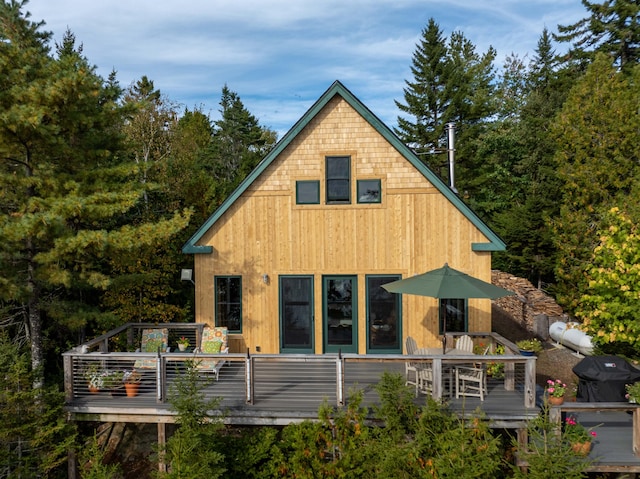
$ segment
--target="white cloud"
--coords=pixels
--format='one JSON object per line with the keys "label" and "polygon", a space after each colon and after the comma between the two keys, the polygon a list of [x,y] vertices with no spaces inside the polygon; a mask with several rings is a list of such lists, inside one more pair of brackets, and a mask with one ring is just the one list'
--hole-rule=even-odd
{"label": "white cloud", "polygon": [[405,80],[410,78],[411,57],[429,18],[433,17],[447,37],[454,31],[462,31],[481,54],[492,45],[498,51],[498,65],[513,52],[523,57],[528,51],[530,58],[545,25],[554,32],[558,23],[567,24],[586,16],[580,0],[367,0],[194,0],[183,2],[164,0],[32,0],[26,5],[34,21],[44,19],[58,42],[67,27],[75,34],[77,42],[83,44],[85,56],[106,76],[113,68],[124,87],[146,74],[170,98],[190,108],[199,105],[216,117],[221,88],[225,84],[238,93],[247,107],[262,123],[279,131],[287,131],[335,79],[340,79],[382,120],[392,127],[398,114],[393,99],[401,99]]}

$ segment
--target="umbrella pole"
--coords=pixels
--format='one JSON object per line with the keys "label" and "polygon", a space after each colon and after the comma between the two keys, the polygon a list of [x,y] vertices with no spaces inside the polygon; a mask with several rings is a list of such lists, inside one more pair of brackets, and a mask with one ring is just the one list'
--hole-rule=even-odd
{"label": "umbrella pole", "polygon": [[446,354],[446,344],[447,340],[446,335],[446,322],[447,320],[446,315],[446,311],[443,318],[443,335],[442,339],[443,355]]}

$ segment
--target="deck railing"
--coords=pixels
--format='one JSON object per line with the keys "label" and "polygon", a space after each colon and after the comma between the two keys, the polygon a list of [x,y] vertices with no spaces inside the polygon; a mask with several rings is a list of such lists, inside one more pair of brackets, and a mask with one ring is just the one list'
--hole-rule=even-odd
{"label": "deck railing", "polygon": [[[79,398],[106,397],[110,394],[124,394],[123,388],[109,388],[107,383],[112,372],[129,372],[135,370],[141,373],[142,378],[139,393],[131,402],[163,404],[168,401],[170,387],[184,371],[188,361],[198,361],[202,359],[225,361],[218,377],[204,371],[201,377],[211,379],[206,385],[207,394],[222,398],[228,406],[253,405],[257,403],[281,407],[289,401],[315,408],[323,399],[339,406],[344,405],[352,388],[357,387],[372,389],[384,370],[404,373],[408,361],[431,364],[434,376],[433,398],[443,397],[448,372],[457,365],[473,363],[479,365],[498,362],[504,364],[504,377],[500,379],[503,390],[521,393],[524,408],[534,408],[536,399],[535,370],[536,357],[526,357],[515,353],[516,346],[495,333],[474,333],[477,342],[485,342],[493,350],[498,343],[505,347],[505,355],[469,355],[436,354],[412,356],[397,354],[326,354],[320,355],[231,353],[222,355],[198,354],[191,352],[165,352],[150,353],[109,351],[116,348],[134,349],[142,329],[153,327],[167,327],[170,331],[170,338],[185,336],[192,338],[193,344],[198,344],[203,325],[191,323],[153,325],[136,323],[123,326],[64,353],[65,385],[66,401],[70,403]],[[101,390],[97,396],[87,388],[91,375],[102,379]],[[139,367],[143,362],[146,367]]]}

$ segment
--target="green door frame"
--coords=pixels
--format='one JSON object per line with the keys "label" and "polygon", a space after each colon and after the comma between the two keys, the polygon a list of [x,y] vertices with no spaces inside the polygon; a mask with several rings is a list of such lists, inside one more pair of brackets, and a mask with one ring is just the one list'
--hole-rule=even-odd
{"label": "green door frame", "polygon": [[[314,303],[314,275],[281,275],[278,280],[279,288],[278,296],[279,298],[279,317],[280,353],[314,354],[315,350],[315,343],[314,332],[315,328],[314,313],[315,308]],[[306,318],[309,322],[309,347],[295,347],[287,346],[285,333],[287,315],[291,314],[295,317],[295,312],[289,311],[285,311],[285,306],[283,302],[283,284],[287,279],[302,280],[308,280],[309,284],[308,306],[310,317]],[[304,311],[306,304],[304,301],[299,303],[294,302],[286,306],[295,309],[297,305]],[[289,334],[295,335],[295,331],[288,331]]]}
{"label": "green door frame", "polygon": [[[341,352],[346,353],[358,353],[358,306],[357,296],[358,284],[356,275],[328,275],[322,277],[322,298],[323,316],[322,320],[323,334],[323,349],[325,353]],[[328,296],[330,292],[335,296],[331,301]],[[345,287],[351,281],[350,292]]]}

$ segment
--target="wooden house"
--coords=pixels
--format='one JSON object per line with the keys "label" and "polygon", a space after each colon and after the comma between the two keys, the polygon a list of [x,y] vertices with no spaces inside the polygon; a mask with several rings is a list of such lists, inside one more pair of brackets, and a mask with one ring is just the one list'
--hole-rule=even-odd
{"label": "wooden house", "polygon": [[295,353],[403,353],[404,338],[412,335],[421,346],[439,345],[444,320],[448,331],[491,331],[491,304],[489,300],[437,299],[387,293],[380,285],[448,265],[485,281],[491,282],[491,252],[506,248],[500,238],[386,126],[338,80],[315,103],[235,191],[186,243],[182,252],[194,255],[196,310],[196,321],[229,328],[230,352]]}

